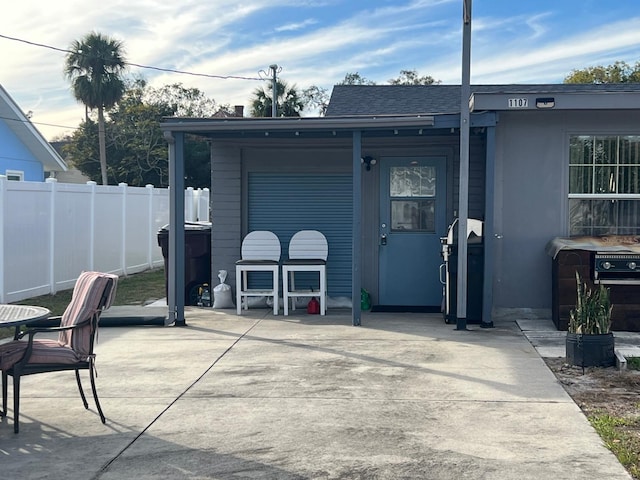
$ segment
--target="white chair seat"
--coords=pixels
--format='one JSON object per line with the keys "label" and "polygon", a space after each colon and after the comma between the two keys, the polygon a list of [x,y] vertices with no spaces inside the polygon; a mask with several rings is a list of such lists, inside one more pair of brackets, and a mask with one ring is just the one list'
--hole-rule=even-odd
{"label": "white chair seat", "polygon": [[[281,252],[281,247],[278,238],[273,232],[265,231],[255,231],[248,234],[243,240],[241,250],[242,258],[236,262],[236,306],[238,315],[242,314],[243,298],[245,302],[245,309],[248,309],[248,297],[273,297],[273,314],[278,315],[279,308],[278,304],[279,296],[279,263]],[[248,272],[264,272],[272,273],[272,288],[249,289],[248,284]]]}
{"label": "white chair seat", "polygon": [[[328,244],[326,238],[321,232],[313,230],[303,230],[296,233],[291,239],[289,246],[289,259],[283,263],[283,292],[284,316],[289,314],[289,298],[292,302],[290,307],[295,310],[296,297],[319,297],[320,305],[320,314],[325,316],[326,310],[327,289],[326,268],[326,262],[328,254]],[[319,276],[319,291],[314,291],[310,289],[296,289],[295,282],[295,272],[317,272]]]}

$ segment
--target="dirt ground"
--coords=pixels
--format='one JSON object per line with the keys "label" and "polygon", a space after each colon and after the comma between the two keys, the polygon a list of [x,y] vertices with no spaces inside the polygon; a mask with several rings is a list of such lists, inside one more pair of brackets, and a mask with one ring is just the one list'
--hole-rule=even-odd
{"label": "dirt ground", "polygon": [[[613,437],[603,439],[606,445],[616,453],[624,466],[634,479],[640,479],[640,370],[629,370],[619,371],[615,367],[605,368],[587,368],[577,367],[566,364],[564,358],[544,358],[545,361],[569,395],[588,417],[596,417],[609,416],[621,420],[617,426],[608,431]],[[616,447],[627,452],[623,454],[624,462],[616,452]]]}
{"label": "dirt ground", "polygon": [[578,367],[567,365],[564,358],[544,358],[545,361],[568,393],[587,415],[594,414],[598,412],[607,413],[613,416],[626,417],[630,416],[637,417],[640,413],[640,371],[636,370],[619,371],[615,367],[605,368],[584,368]]}

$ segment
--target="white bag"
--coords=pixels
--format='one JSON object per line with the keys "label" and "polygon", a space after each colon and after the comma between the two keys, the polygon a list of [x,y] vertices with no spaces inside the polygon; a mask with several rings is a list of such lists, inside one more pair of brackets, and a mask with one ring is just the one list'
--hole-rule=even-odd
{"label": "white bag", "polygon": [[220,284],[216,286],[213,290],[214,301],[213,304],[213,308],[216,309],[234,308],[231,287],[224,283],[226,279],[227,275],[227,270],[220,270],[218,276],[220,280]]}

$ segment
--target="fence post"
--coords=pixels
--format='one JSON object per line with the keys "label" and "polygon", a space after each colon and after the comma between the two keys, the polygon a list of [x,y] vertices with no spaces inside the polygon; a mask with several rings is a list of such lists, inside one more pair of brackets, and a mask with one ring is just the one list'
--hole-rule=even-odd
{"label": "fence post", "polygon": [[126,230],[127,224],[126,220],[127,206],[127,190],[128,184],[123,182],[122,182],[117,185],[121,190],[122,205],[121,216],[122,235],[121,238],[121,268],[124,276],[127,276],[126,259]]}
{"label": "fence post", "polygon": [[89,236],[89,270],[94,270],[95,260],[95,236],[96,202],[96,187],[97,183],[94,181],[88,181],[85,183],[89,186],[90,194],[89,203],[90,201],[89,226],[90,231]]}
{"label": "fence post", "polygon": [[144,186],[147,190],[148,198],[148,223],[147,221],[149,236],[148,234],[147,255],[147,260],[149,269],[153,268],[153,250],[154,246],[153,241],[154,234],[153,230],[154,222],[154,208],[153,210],[154,202],[154,187],[151,183]]}
{"label": "fence post", "polygon": [[52,295],[57,292],[55,275],[55,261],[56,257],[55,252],[55,217],[56,207],[57,185],[57,179],[50,177],[44,181],[50,185],[50,197],[49,208],[50,208],[49,219],[49,290]]}
{"label": "fence post", "polygon": [[6,202],[6,175],[0,175],[0,303],[5,303],[4,268],[5,263],[4,258],[4,213]]}
{"label": "fence post", "polygon": [[207,188],[202,188],[201,195],[199,201],[198,207],[199,207],[198,213],[198,217],[200,221],[204,221],[209,222],[211,221],[210,208],[210,190]]}
{"label": "fence post", "polygon": [[188,187],[185,191],[185,220],[191,222],[196,221],[194,211],[194,191],[193,187]]}

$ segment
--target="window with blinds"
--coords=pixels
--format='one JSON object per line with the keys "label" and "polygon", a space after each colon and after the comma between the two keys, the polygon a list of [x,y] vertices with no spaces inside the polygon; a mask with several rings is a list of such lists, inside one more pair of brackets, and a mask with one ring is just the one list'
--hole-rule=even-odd
{"label": "window with blinds", "polygon": [[588,235],[623,234],[636,235],[640,233],[640,135],[577,135],[570,137],[569,166],[569,223],[571,235]]}

